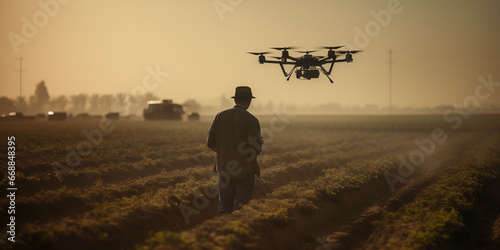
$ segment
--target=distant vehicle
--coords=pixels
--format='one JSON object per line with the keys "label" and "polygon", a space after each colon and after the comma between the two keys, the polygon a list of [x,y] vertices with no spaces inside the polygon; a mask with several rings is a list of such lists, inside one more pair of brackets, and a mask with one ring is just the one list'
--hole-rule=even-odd
{"label": "distant vehicle", "polygon": [[67,113],[65,112],[59,112],[49,111],[48,113],[47,120],[50,121],[66,121],[67,117]]}
{"label": "distant vehicle", "polygon": [[[362,51],[358,50],[335,51],[335,50],[345,46],[342,45],[340,46],[331,46],[319,47],[322,49],[328,49],[327,56],[314,56],[310,54],[317,51],[296,51],[299,53],[306,54],[300,57],[294,57],[290,56],[289,50],[297,49],[294,47],[272,47],[271,49],[283,51],[281,57],[272,57],[278,60],[267,60],[264,55],[271,52],[248,52],[248,53],[259,56],[259,64],[270,63],[279,64],[285,77],[289,80],[295,70],[297,79],[305,79],[310,80],[313,78],[319,78],[320,73],[322,73],[328,78],[331,83],[334,81],[329,77],[332,72],[334,63],[339,62],[345,62],[349,63],[353,62],[353,56],[351,55]],[[291,71],[287,73],[285,70],[284,65],[294,65]],[[330,67],[328,71],[322,66],[330,63]],[[338,59],[338,55],[345,55],[344,59]]]}
{"label": "distant vehicle", "polygon": [[196,121],[200,120],[200,117],[199,113],[195,112],[190,112],[192,113],[189,113],[187,117],[189,121]]}
{"label": "distant vehicle", "polygon": [[34,121],[36,117],[32,116],[24,116],[22,112],[9,112],[11,113],[1,115],[1,120],[4,121]]}
{"label": "distant vehicle", "polygon": [[110,112],[105,115],[105,119],[114,120],[116,120],[120,118],[119,113],[117,112]]}
{"label": "distant vehicle", "polygon": [[182,116],[184,113],[182,105],[173,103],[173,100],[156,100],[147,102],[148,106],[143,112],[144,118],[146,120],[182,120]]}

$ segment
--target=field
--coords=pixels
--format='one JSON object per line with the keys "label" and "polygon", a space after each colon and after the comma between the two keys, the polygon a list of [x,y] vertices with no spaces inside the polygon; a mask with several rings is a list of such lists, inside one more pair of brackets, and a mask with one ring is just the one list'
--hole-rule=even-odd
{"label": "field", "polygon": [[[474,115],[467,117],[458,115],[444,121],[442,116],[300,116],[294,117],[283,115],[260,117],[264,140],[263,152],[259,157],[263,181],[257,180],[253,201],[231,215],[217,216],[216,176],[212,171],[214,153],[205,146],[206,136],[212,117],[205,117],[199,122],[89,121],[43,122],[0,122],[2,166],[7,166],[7,138],[15,135],[16,158],[15,243],[7,241],[9,227],[4,228],[0,245],[4,249],[297,249],[451,249],[459,247],[466,249],[499,249],[500,240],[500,115]],[[4,227],[9,221],[9,200],[4,198],[0,205],[1,220]],[[1,189],[6,190],[8,183],[7,167],[3,167]]]}

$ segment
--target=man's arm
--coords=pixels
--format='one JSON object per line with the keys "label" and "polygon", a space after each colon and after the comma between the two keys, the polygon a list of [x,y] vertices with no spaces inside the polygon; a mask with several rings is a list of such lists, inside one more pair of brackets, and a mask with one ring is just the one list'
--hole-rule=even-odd
{"label": "man's arm", "polygon": [[262,149],[263,142],[263,138],[261,135],[260,124],[258,120],[256,118],[255,122],[252,123],[250,127],[249,135],[248,140],[249,138],[249,143],[256,151],[256,153],[257,155],[261,153]]}

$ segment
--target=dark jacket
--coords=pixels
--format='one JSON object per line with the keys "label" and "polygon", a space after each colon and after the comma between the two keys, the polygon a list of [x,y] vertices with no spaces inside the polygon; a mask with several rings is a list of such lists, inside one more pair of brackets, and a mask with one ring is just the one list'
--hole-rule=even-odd
{"label": "dark jacket", "polygon": [[251,114],[241,105],[236,105],[232,108],[221,112],[217,114],[212,124],[208,133],[207,144],[208,147],[217,151],[215,171],[225,171],[231,178],[240,179],[247,177],[252,174],[256,174],[260,177],[260,170],[257,161],[257,156],[262,150],[263,138],[261,137],[260,124],[257,118]]}

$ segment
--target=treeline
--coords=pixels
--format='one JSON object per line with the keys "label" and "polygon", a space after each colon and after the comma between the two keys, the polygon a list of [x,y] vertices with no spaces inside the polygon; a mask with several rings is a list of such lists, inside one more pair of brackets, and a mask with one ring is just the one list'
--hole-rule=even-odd
{"label": "treeline", "polygon": [[[36,85],[35,93],[28,98],[20,97],[12,99],[5,97],[0,97],[0,115],[7,114],[11,112],[21,112],[26,115],[47,114],[48,111],[61,112],[65,112],[75,115],[86,113],[90,115],[103,115],[110,112],[118,112],[123,116],[134,115],[142,116],[143,109],[147,107],[147,102],[151,100],[158,100],[162,99],[153,93],[149,92],[141,94],[128,94],[124,93],[112,94],[88,94],[84,93],[80,94],[67,96],[63,95],[51,97],[44,81],[42,81]],[[218,107],[207,106],[203,108],[195,99],[189,99],[182,103],[185,113],[217,110]]]}
{"label": "treeline", "polygon": [[44,81],[42,81],[36,85],[35,93],[28,98],[18,97],[14,99],[10,99],[6,97],[0,97],[0,114],[7,114],[11,112],[20,112],[32,115],[43,113],[45,114],[49,111],[61,112],[62,111],[74,114],[86,113],[100,115],[110,112],[118,112],[124,115],[134,114],[138,115],[142,114],[142,110],[147,106],[147,101],[161,99],[157,96],[150,92],[134,95],[122,93],[114,94],[81,94],[66,96],[62,95],[54,97],[50,96]]}
{"label": "treeline", "polygon": [[[82,113],[87,113],[91,115],[101,115],[111,112],[118,112],[122,115],[141,115],[149,100],[158,100],[163,99],[150,92],[135,95],[123,93],[113,94],[81,94],[66,96],[62,95],[54,97],[50,96],[44,81],[42,81],[36,85],[35,93],[28,98],[18,97],[14,99],[10,99],[6,97],[0,97],[0,115],[12,112],[21,112],[24,114],[33,115],[41,113],[45,114],[49,111],[61,112],[62,111],[76,115]],[[284,113],[296,115],[323,115],[364,114],[385,115],[391,112],[388,106],[381,107],[374,104],[345,106],[335,102],[317,105],[307,105],[287,104],[281,103],[276,105],[271,101],[261,102],[257,100],[251,105],[250,112],[257,114],[267,114]],[[189,99],[181,103],[186,113],[197,112],[207,115],[213,115],[222,110],[232,107],[235,102],[230,98],[223,95],[202,105],[193,99]],[[459,107],[443,105],[434,107],[402,107],[392,106],[392,114],[442,114],[447,111],[461,109]],[[476,108],[475,113],[500,113],[500,105],[491,103]],[[178,103],[174,96],[174,102]]]}

